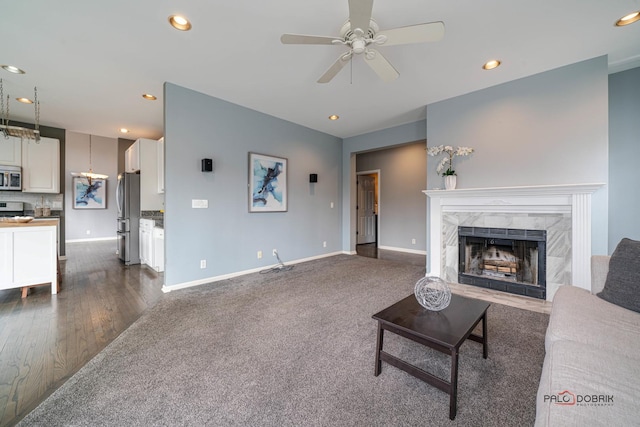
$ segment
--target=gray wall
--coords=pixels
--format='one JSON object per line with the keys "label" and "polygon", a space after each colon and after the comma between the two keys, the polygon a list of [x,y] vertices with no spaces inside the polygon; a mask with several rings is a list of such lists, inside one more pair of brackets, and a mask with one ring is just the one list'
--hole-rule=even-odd
{"label": "gray wall", "polygon": [[[356,237],[356,212],[355,208],[356,198],[356,154],[372,150],[400,145],[425,139],[426,133],[426,121],[420,121],[357,136],[344,139],[342,149],[342,173],[343,177],[342,184],[342,248],[344,252],[355,253]],[[426,207],[426,196],[422,195],[424,201]]]}
{"label": "gray wall", "polygon": [[[273,265],[276,261],[270,252],[276,248],[284,262],[329,254],[340,250],[341,216],[341,140],[337,138],[166,82],[164,91],[165,113],[165,170],[166,186],[165,239],[166,257],[165,286],[205,283],[207,279]],[[254,152],[288,158],[288,213],[248,213],[248,152]],[[200,172],[200,160],[205,157],[214,159],[214,173]],[[191,199],[208,199],[208,209],[191,209]],[[309,173],[318,173],[318,183],[309,184]],[[263,250],[264,258],[257,259],[257,250]],[[205,269],[199,268],[202,259],[208,263]]]}
{"label": "gray wall", "polygon": [[[426,177],[426,141],[358,154],[356,158],[356,172],[375,170],[380,170],[380,198],[379,203],[380,213],[379,240],[377,246],[415,251],[426,251],[426,209],[425,196],[421,191],[425,189]],[[416,239],[416,244],[412,244],[412,239]]]}
{"label": "gray wall", "polygon": [[609,80],[609,188],[609,253],[612,253],[619,241],[625,237],[640,241],[640,192],[638,188],[640,184],[640,169],[638,163],[640,156],[640,67],[630,70],[610,75]]}
{"label": "gray wall", "polygon": [[[553,184],[608,183],[608,92],[607,57],[599,57],[433,104],[427,106],[427,138],[429,146],[442,145],[469,146],[477,150],[471,157],[455,158],[454,163],[458,178],[458,188],[474,188]],[[608,189],[606,185],[592,196],[592,252],[598,254],[607,253]],[[442,178],[436,174],[436,166],[440,157],[428,157],[427,182],[429,188],[444,187]]]}
{"label": "gray wall", "polygon": [[[117,209],[115,197],[115,193],[117,182],[117,161],[118,149],[117,139],[91,135],[91,161],[94,172],[108,175],[107,184],[107,209],[89,209],[85,210],[72,208],[73,196],[72,186],[73,182],[71,172],[83,172],[89,170],[89,135],[75,132],[67,131],[66,136],[65,165],[64,181],[65,203],[66,231],[66,241],[81,240],[116,239],[116,227]],[[91,234],[86,234],[88,229]]]}

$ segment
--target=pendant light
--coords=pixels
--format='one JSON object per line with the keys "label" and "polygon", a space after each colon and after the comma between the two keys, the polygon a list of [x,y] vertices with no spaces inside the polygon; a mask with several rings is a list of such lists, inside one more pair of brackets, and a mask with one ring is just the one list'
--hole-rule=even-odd
{"label": "pendant light", "polygon": [[72,172],[71,175],[75,177],[83,177],[87,179],[89,185],[92,185],[92,180],[97,179],[107,179],[109,175],[94,173],[92,167],[92,137],[93,136],[89,135],[89,172]]}

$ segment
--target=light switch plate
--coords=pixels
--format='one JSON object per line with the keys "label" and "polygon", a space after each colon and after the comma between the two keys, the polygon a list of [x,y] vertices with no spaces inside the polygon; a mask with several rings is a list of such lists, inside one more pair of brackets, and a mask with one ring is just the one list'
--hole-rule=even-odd
{"label": "light switch plate", "polygon": [[208,200],[206,200],[192,199],[192,208],[196,209],[197,208],[208,208]]}

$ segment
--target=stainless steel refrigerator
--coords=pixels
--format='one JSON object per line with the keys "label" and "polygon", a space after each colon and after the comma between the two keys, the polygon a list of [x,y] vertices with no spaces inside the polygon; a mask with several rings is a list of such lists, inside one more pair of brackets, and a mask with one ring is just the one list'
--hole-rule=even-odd
{"label": "stainless steel refrigerator", "polygon": [[139,251],[139,230],[140,208],[140,175],[135,173],[123,173],[118,175],[118,182],[116,190],[116,196],[118,212],[117,225],[118,250],[119,258],[123,261],[125,265],[140,264]]}

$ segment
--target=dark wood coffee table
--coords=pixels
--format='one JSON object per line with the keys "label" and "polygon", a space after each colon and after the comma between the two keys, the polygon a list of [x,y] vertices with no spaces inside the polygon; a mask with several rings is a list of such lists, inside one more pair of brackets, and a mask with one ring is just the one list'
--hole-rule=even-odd
{"label": "dark wood coffee table", "polygon": [[[375,376],[381,374],[382,360],[434,386],[450,395],[450,412],[449,416],[452,421],[456,417],[457,407],[458,355],[460,346],[468,339],[482,343],[483,347],[483,358],[488,358],[487,327],[487,320],[486,313],[491,303],[452,294],[450,305],[442,311],[436,312],[427,310],[420,305],[413,294],[372,316],[378,323],[377,341],[375,363]],[[396,334],[451,356],[451,373],[449,382],[404,361],[382,350],[385,330]],[[473,329],[482,321],[482,336],[472,334]]]}

